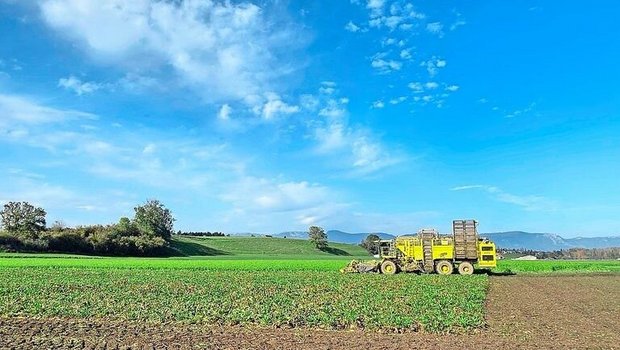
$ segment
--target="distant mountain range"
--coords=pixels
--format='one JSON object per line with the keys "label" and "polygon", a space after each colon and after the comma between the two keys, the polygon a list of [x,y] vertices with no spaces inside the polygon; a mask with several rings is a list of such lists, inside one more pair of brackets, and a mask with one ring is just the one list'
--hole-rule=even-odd
{"label": "distant mountain range", "polygon": [[481,234],[486,237],[495,242],[498,247],[509,249],[517,249],[521,248],[526,249],[550,251],[555,250],[575,248],[595,248],[620,247],[620,236],[600,237],[588,237],[564,238],[556,234],[544,233],[532,233],[520,231],[512,231],[508,232],[492,233]]}
{"label": "distant mountain range", "polygon": [[[519,231],[512,231],[508,232],[484,233],[479,234],[495,242],[498,247],[506,249],[526,249],[548,251],[575,248],[595,248],[620,247],[620,236],[564,238],[556,234],[542,233],[534,233]],[[369,233],[350,233],[337,230],[329,230],[327,233],[329,241],[341,243],[358,244],[367,237]],[[308,239],[308,233],[304,231],[289,231],[272,235],[275,237],[283,237],[297,239]],[[396,236],[388,233],[374,233],[383,239],[391,239]]]}

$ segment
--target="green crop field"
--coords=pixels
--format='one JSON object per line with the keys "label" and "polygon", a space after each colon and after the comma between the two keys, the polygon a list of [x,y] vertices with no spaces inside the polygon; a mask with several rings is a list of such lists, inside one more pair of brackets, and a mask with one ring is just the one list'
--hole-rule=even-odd
{"label": "green crop field", "polygon": [[614,260],[536,260],[532,261],[522,260],[501,260],[493,271],[503,273],[503,272],[524,273],[578,273],[601,272],[620,272],[620,261]]}
{"label": "green crop field", "polygon": [[[309,262],[305,269],[284,270],[285,261],[279,260],[279,271],[271,271],[269,264],[257,265],[248,260],[246,268],[241,261],[215,261],[223,264],[212,270],[188,267],[165,269],[135,268],[58,267],[3,267],[0,272],[0,316],[89,317],[128,320],[198,322],[208,324],[250,324],[284,326],[309,326],[335,329],[354,328],[395,330],[402,329],[436,331],[452,331],[481,326],[484,322],[484,301],[488,284],[487,276],[424,276],[406,275],[386,276],[374,274],[358,275],[341,274],[336,270],[326,270],[333,262],[321,261]],[[74,259],[96,264],[97,260]],[[14,263],[23,259],[0,259]]]}
{"label": "green crop field", "polygon": [[[331,244],[336,250],[329,252],[317,251],[307,241],[265,238],[185,238],[176,238],[177,250],[183,252],[182,257],[162,258],[129,258],[42,254],[0,254],[0,316],[91,318],[164,322],[173,321],[208,324],[232,324],[339,329],[360,328],[386,331],[403,330],[423,330],[433,332],[459,332],[484,325],[484,305],[489,283],[488,275],[452,276],[401,274],[390,276],[375,274],[342,274],[337,271],[353,258],[369,258],[359,246]],[[502,273],[620,272],[620,261],[520,261],[502,260],[493,272]],[[220,253],[212,255],[204,254],[215,250]]]}
{"label": "green crop field", "polygon": [[13,255],[9,257],[0,257],[0,267],[42,267],[65,268],[90,268],[143,269],[179,269],[225,271],[329,271],[336,272],[347,263],[347,260],[332,260],[328,259],[318,260],[251,259],[193,259],[139,258],[93,258],[89,257],[75,258],[68,257],[54,258],[39,258],[31,256],[23,257]]}
{"label": "green crop field", "polygon": [[357,245],[337,243],[330,242],[328,248],[323,251],[318,250],[307,240],[285,238],[247,237],[190,237],[176,236],[173,241],[172,246],[182,256],[189,256],[198,257],[205,256],[223,258],[240,256],[256,258],[266,258],[283,257],[289,259],[303,259],[307,258],[318,259],[329,259],[338,258],[351,259],[351,257],[368,257],[368,251]]}

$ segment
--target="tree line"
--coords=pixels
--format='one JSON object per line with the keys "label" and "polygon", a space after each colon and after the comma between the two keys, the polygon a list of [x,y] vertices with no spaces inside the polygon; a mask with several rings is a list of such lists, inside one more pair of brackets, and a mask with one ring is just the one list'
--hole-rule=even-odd
{"label": "tree line", "polygon": [[609,247],[607,248],[574,248],[551,251],[542,251],[523,249],[500,249],[497,251],[501,254],[508,254],[531,255],[539,259],[592,259],[607,260],[620,258],[620,247]]}
{"label": "tree line", "polygon": [[153,256],[167,254],[172,236],[174,219],[171,212],[161,202],[153,199],[135,207],[133,218],[121,217],[117,223],[106,225],[89,225],[73,227],[68,227],[61,222],[56,222],[50,227],[46,228],[46,211],[27,202],[10,202],[5,204],[0,214],[2,224],[0,234],[0,250],[11,251],[54,252],[109,255]]}
{"label": "tree line", "polygon": [[[117,223],[106,225],[86,225],[70,227],[59,221],[53,223],[51,227],[47,227],[46,211],[27,202],[7,202],[0,212],[1,227],[0,234],[0,251],[52,252],[122,256],[156,256],[169,255],[172,250],[170,246],[173,234],[179,235],[215,237],[230,236],[220,232],[193,232],[173,231],[173,225],[175,220],[170,211],[159,200],[152,199],[134,208],[133,218],[121,217]],[[324,228],[312,225],[309,229],[309,239],[318,250],[328,250],[328,238]]]}
{"label": "tree line", "polygon": [[189,236],[210,237],[219,237],[230,236],[229,234],[227,235],[222,232],[214,232],[206,231],[208,232],[196,231],[182,231],[180,230],[176,232],[176,235],[183,236]]}

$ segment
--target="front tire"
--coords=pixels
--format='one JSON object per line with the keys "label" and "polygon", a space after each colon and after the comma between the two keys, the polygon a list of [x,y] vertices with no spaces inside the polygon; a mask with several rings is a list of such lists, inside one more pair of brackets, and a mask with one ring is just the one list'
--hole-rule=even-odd
{"label": "front tire", "polygon": [[440,260],[436,265],[435,270],[438,274],[443,275],[449,275],[453,273],[453,265],[450,261],[444,260]]}
{"label": "front tire", "polygon": [[458,267],[458,270],[459,274],[464,275],[469,275],[473,274],[474,270],[473,265],[469,262],[461,262]]}
{"label": "front tire", "polygon": [[387,260],[381,264],[381,271],[383,274],[390,275],[397,273],[397,268],[396,264],[393,261]]}

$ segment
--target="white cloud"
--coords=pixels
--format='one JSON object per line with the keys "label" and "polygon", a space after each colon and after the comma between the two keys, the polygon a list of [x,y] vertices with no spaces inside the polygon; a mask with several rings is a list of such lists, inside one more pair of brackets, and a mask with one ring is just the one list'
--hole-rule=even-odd
{"label": "white cloud", "polygon": [[330,200],[330,192],[326,187],[316,184],[312,184],[304,181],[298,182],[283,182],[276,180],[246,176],[233,184],[235,185],[220,197],[225,201],[230,202],[237,207],[246,210],[261,212],[283,212],[304,210],[321,205]]}
{"label": "white cloud", "polygon": [[69,76],[71,77],[59,79],[58,86],[74,92],[79,96],[86,94],[92,93],[102,88],[103,85],[92,82],[83,82],[79,79],[73,76]]}
{"label": "white cloud", "polygon": [[[509,112],[503,117],[508,118],[512,118],[527,114],[533,111],[537,103],[533,102],[526,107],[522,109],[515,110],[511,112]],[[499,108],[494,106],[493,110],[499,110]]]}
{"label": "white cloud", "polygon": [[498,187],[494,186],[475,184],[477,185],[470,185],[458,186],[451,189],[453,191],[482,190],[488,193],[495,200],[505,203],[516,205],[528,211],[545,211],[554,210],[557,206],[556,202],[544,197],[536,195],[515,195],[504,191]]}
{"label": "white cloud", "polygon": [[146,91],[167,91],[168,87],[157,79],[152,77],[134,73],[130,72],[116,82],[115,85],[120,87],[130,92],[135,93],[142,93]]}
{"label": "white cloud", "polygon": [[384,19],[383,21],[386,26],[392,30],[399,26],[404,19],[403,17],[399,16],[387,16],[389,17],[384,17]]}
{"label": "white cloud", "polygon": [[385,60],[381,58],[374,58],[371,62],[372,67],[377,69],[379,72],[384,73],[388,73],[394,71],[400,70],[402,67],[402,63],[394,60]]}
{"label": "white cloud", "polygon": [[225,105],[222,105],[218,113],[218,119],[223,120],[228,120],[230,119],[230,115],[232,111],[232,108],[227,104],[223,104]]}
{"label": "white cloud", "polygon": [[119,0],[102,1],[92,0],[43,0],[39,3],[43,19],[47,25],[82,47],[97,63],[114,65],[131,73],[143,71],[156,72],[162,70],[172,70],[180,80],[181,86],[191,88],[207,100],[219,100],[226,99],[241,100],[250,95],[272,90],[273,83],[296,68],[288,64],[293,60],[285,59],[296,46],[290,44],[305,42],[292,23],[288,23],[284,17],[270,18],[269,13],[262,8],[247,2],[238,3],[191,0],[180,2],[141,0],[128,2]]}
{"label": "white cloud", "polygon": [[59,109],[42,105],[31,99],[26,97],[15,95],[0,94],[0,129],[2,126],[9,127],[16,127],[18,123],[26,125],[32,125],[59,122],[77,119],[97,119],[96,115],[79,111]]}
{"label": "white cloud", "polygon": [[279,95],[275,93],[271,92],[266,94],[265,93],[266,101],[264,104],[259,104],[255,105],[253,109],[255,113],[261,115],[262,118],[266,120],[271,120],[280,116],[296,113],[300,111],[300,107],[295,105],[290,105],[283,101]]}
{"label": "white cloud", "polygon": [[318,143],[317,152],[324,154],[329,154],[341,160],[345,159],[353,175],[367,175],[396,164],[400,163],[403,159],[392,155],[378,140],[372,138],[369,132],[364,130],[351,127],[340,121],[334,121],[315,129],[314,137]]}
{"label": "white cloud", "polygon": [[153,154],[156,152],[157,148],[156,144],[150,143],[146,145],[142,151],[143,154]]}
{"label": "white cloud", "polygon": [[[325,107],[320,109],[319,116],[326,117],[315,121],[313,129],[312,136],[317,143],[316,150],[318,154],[331,156],[340,161],[351,175],[367,175],[401,162],[403,157],[396,156],[385,147],[370,131],[357,126],[349,126],[346,117],[348,113],[345,105],[349,99],[342,100],[330,99],[325,102]],[[377,101],[373,104],[373,108],[384,108],[384,101]]]}
{"label": "white cloud", "polygon": [[346,115],[346,110],[339,101],[333,100],[335,99],[331,99],[327,101],[326,106],[325,106],[319,111],[319,115],[321,116],[333,118],[340,118]]}
{"label": "white cloud", "polygon": [[439,68],[443,68],[447,66],[447,61],[436,57],[432,57],[432,58],[426,61],[422,61],[419,66],[426,67],[427,71],[431,77],[434,77],[438,72]]}
{"label": "white cloud", "polygon": [[465,185],[461,186],[458,186],[451,188],[451,191],[459,191],[473,189],[483,189],[487,187],[489,187],[485,185]]}
{"label": "white cloud", "polygon": [[444,88],[448,91],[452,92],[456,92],[460,87],[457,85],[449,85]]}
{"label": "white cloud", "polygon": [[344,148],[347,144],[349,136],[348,133],[349,132],[343,122],[339,121],[332,121],[323,126],[317,127],[314,131],[314,137],[318,143],[317,152],[323,154]]}
{"label": "white cloud", "polygon": [[408,98],[405,96],[399,96],[401,97],[394,98],[389,101],[391,103],[389,104],[395,105],[403,102]]}
{"label": "white cloud", "polygon": [[[310,223],[330,224],[348,213],[349,204],[332,188],[299,179],[285,179],[281,177],[255,176],[248,168],[250,161],[236,154],[225,144],[207,144],[202,136],[183,133],[179,135],[169,130],[154,131],[128,123],[121,128],[115,128],[103,139],[97,130],[82,130],[82,120],[51,118],[30,131],[33,139],[39,140],[42,145],[63,145],[43,154],[59,164],[50,166],[69,168],[79,176],[95,177],[94,185],[88,188],[66,188],[49,183],[42,177],[12,170],[10,180],[0,175],[0,193],[3,200],[28,200],[44,206],[53,218],[57,217],[73,224],[85,224],[85,218],[94,218],[92,222],[108,222],[131,211],[131,207],[143,199],[140,193],[153,193],[173,208],[191,203],[197,198],[204,198],[212,215],[206,217],[205,222],[188,224],[196,230],[201,224],[218,225],[230,229],[239,228],[245,230],[256,228],[262,230],[306,226]],[[348,98],[340,97],[324,101],[315,109],[327,111],[316,128],[316,141],[324,147],[321,158],[332,156],[345,166],[339,169],[346,174],[364,175],[374,173],[400,161],[370,131],[348,125],[346,119]],[[121,195],[106,194],[106,189],[117,187],[132,189]],[[54,109],[37,103],[35,110],[49,111]],[[26,166],[36,164],[38,160],[31,160]],[[104,122],[92,121],[100,128]],[[111,128],[110,121],[106,120],[104,124]],[[24,142],[19,142],[18,147],[24,146]],[[325,131],[321,138],[320,129]]]}
{"label": "white cloud", "polygon": [[320,93],[328,95],[333,94],[335,92],[335,88],[331,87],[320,87],[319,90]]}
{"label": "white cloud", "polygon": [[457,19],[450,27],[450,31],[454,31],[455,30],[459,27],[464,25],[468,23],[464,20],[460,19]]}
{"label": "white cloud", "polygon": [[353,141],[352,153],[354,157],[354,161],[353,165],[357,173],[364,174],[369,174],[384,168],[401,162],[401,159],[396,158],[389,156],[383,146],[379,143],[370,139],[370,138],[364,135],[358,135]]}
{"label": "white cloud", "polygon": [[300,96],[300,105],[305,109],[310,111],[314,111],[318,108],[319,104],[319,99],[316,97],[310,94],[304,94]]}
{"label": "white cloud", "polygon": [[362,29],[351,21],[349,21],[345,26],[345,30],[352,32],[357,32],[361,30]]}
{"label": "white cloud", "polygon": [[371,12],[371,17],[377,17],[382,15],[385,2],[384,0],[368,0],[367,2],[367,6],[366,6]]}
{"label": "white cloud", "polygon": [[392,31],[398,29],[407,31],[413,29],[415,22],[423,20],[426,16],[421,13],[416,11],[411,3],[403,4],[393,2],[389,7],[389,11],[386,11],[386,3],[382,0],[371,0],[366,3],[366,7],[369,11],[369,18],[368,25],[373,28],[380,28],[385,27]]}
{"label": "white cloud", "polygon": [[396,38],[387,38],[382,41],[382,45],[385,46],[394,45],[398,43],[398,42]]}
{"label": "white cloud", "polygon": [[418,82],[412,82],[408,84],[408,87],[415,93],[422,93],[424,90],[422,83]]}
{"label": "white cloud", "polygon": [[350,206],[337,191],[319,184],[302,181],[288,181],[278,178],[270,179],[245,176],[225,189],[219,199],[232,205],[233,209],[220,218],[229,225],[238,225],[242,222],[246,230],[254,225],[260,230],[270,229],[281,230],[285,228],[304,229],[313,224],[329,225],[334,223],[337,218],[348,212],[346,209]]}
{"label": "white cloud", "polygon": [[411,49],[402,49],[400,53],[400,57],[403,59],[408,60],[412,58]]}
{"label": "white cloud", "polygon": [[425,88],[431,90],[436,89],[439,85],[438,83],[434,82],[428,82],[424,84]]}
{"label": "white cloud", "polygon": [[443,37],[444,33],[443,32],[443,24],[442,24],[439,22],[431,22],[433,23],[428,23],[426,26],[426,30],[431,33],[440,36],[438,37]]}

